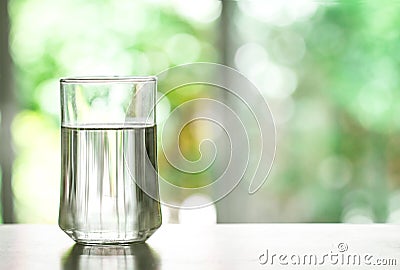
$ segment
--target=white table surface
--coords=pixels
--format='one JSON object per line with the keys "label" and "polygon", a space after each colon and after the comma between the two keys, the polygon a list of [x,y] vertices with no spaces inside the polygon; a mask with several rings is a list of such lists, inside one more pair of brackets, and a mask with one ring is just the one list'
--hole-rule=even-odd
{"label": "white table surface", "polygon": [[[162,226],[146,243],[127,246],[85,246],[77,245],[55,225],[0,225],[0,269],[122,269],[319,269],[400,269],[400,226],[379,224],[367,225],[332,224],[223,224],[207,226],[171,225]],[[385,263],[397,265],[377,265]]]}

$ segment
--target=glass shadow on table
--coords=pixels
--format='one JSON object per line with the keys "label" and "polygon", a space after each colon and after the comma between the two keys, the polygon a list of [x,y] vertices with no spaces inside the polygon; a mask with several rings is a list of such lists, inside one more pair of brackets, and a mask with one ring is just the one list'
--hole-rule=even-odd
{"label": "glass shadow on table", "polygon": [[145,243],[136,243],[138,244],[124,245],[117,246],[113,245],[85,246],[86,245],[75,244],[72,249],[65,253],[62,259],[62,269],[67,270],[74,269],[88,269],[86,270],[94,269],[98,270],[105,269],[147,269],[151,270],[155,269],[159,269],[159,255]]}

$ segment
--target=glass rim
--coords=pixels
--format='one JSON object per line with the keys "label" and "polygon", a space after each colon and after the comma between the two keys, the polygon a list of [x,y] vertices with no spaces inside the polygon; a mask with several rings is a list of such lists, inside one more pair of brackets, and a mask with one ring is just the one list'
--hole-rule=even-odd
{"label": "glass rim", "polygon": [[63,84],[75,84],[96,83],[133,83],[152,82],[156,82],[158,77],[154,76],[75,76],[77,77],[72,77],[60,78],[60,83]]}

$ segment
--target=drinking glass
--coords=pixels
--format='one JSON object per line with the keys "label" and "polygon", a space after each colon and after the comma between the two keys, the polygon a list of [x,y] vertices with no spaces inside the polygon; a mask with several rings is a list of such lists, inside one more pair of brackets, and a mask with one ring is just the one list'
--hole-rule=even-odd
{"label": "drinking glass", "polygon": [[156,124],[155,104],[157,83],[155,77],[79,77],[60,79],[61,117],[61,160],[62,164],[59,218],[59,227],[77,242],[89,244],[117,244],[146,241],[161,224],[157,167]]}

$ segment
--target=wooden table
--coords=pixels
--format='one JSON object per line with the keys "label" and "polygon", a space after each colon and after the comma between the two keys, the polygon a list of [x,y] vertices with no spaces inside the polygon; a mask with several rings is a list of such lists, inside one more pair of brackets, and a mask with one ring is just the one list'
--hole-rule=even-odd
{"label": "wooden table", "polygon": [[199,227],[179,225],[163,225],[146,243],[127,246],[82,246],[76,244],[55,225],[0,225],[0,269],[12,270],[17,269],[172,269],[367,269],[400,269],[400,226],[396,225],[296,224],[228,224]]}

